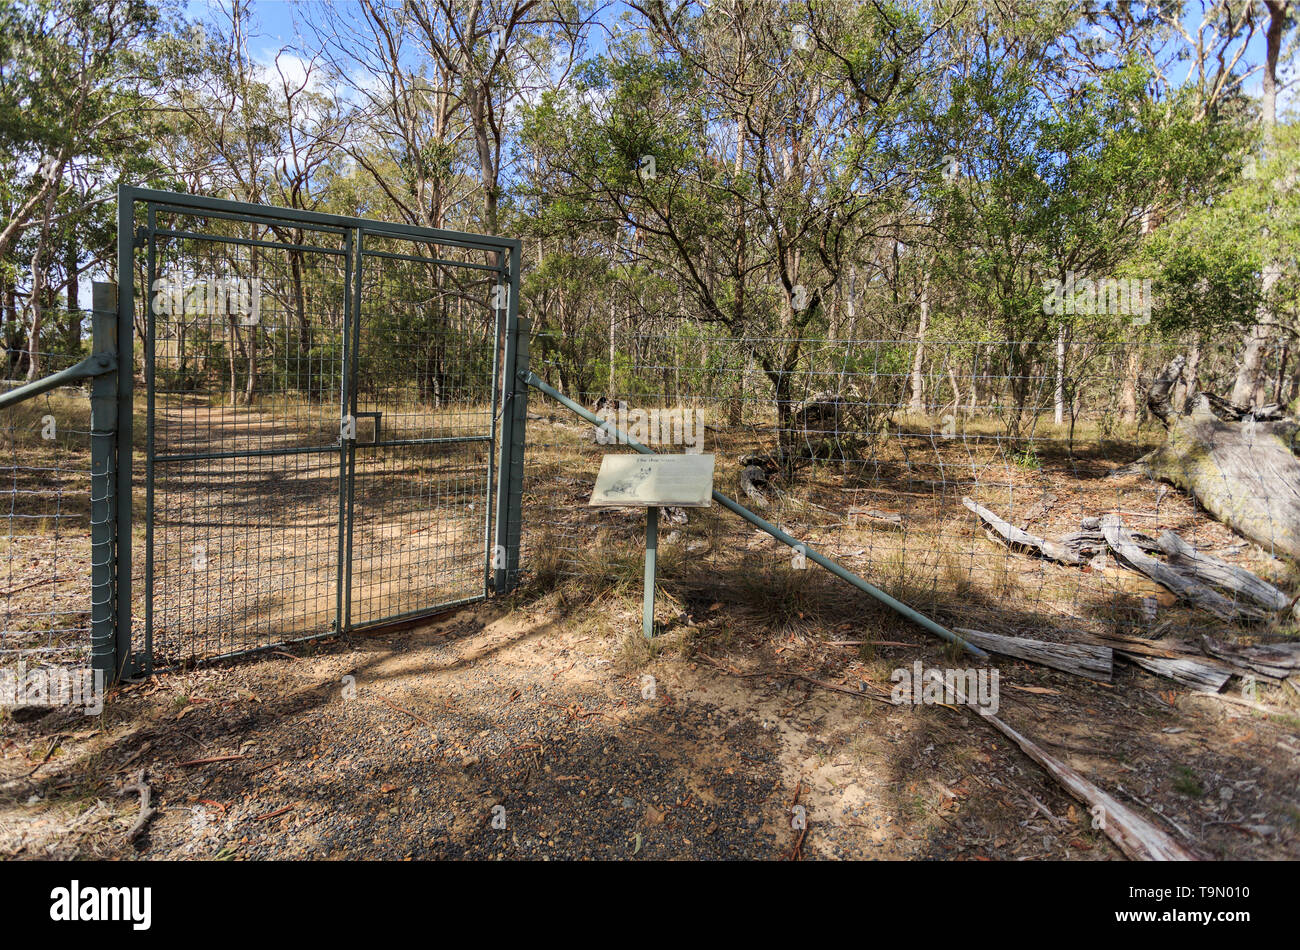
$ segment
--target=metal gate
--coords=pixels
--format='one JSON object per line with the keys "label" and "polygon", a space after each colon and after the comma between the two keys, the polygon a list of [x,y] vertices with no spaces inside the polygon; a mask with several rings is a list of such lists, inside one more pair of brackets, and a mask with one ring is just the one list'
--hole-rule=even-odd
{"label": "metal gate", "polygon": [[414,618],[476,599],[504,586],[517,564],[518,524],[512,525],[517,413],[501,411],[515,393],[519,246],[518,241],[126,188],[119,197],[122,269],[119,306],[133,317],[143,342],[143,376],[146,392],[144,453],[144,657],[168,661],[226,656],[323,635]]}

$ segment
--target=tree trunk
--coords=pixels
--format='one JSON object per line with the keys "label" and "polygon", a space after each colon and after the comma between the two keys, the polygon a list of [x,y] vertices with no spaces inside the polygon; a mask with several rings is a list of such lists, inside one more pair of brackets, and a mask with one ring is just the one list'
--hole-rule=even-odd
{"label": "tree trunk", "polygon": [[[312,352],[314,344],[312,329],[306,303],[304,280],[303,251],[296,249],[289,251],[293,303],[298,323],[297,353],[294,362],[296,373],[291,385],[304,392],[309,402],[316,402],[323,394],[323,388],[316,376]],[[295,241],[301,242],[300,234],[294,234]]]}
{"label": "tree trunk", "polygon": [[1201,353],[1201,345],[1199,337],[1193,344],[1185,367],[1175,388],[1173,403],[1175,411],[1181,414],[1185,411],[1190,398],[1197,390],[1197,378]]}
{"label": "tree trunk", "polygon": [[34,380],[40,375],[41,353],[40,342],[44,312],[44,293],[46,277],[46,269],[45,257],[49,238],[50,222],[53,212],[55,194],[52,189],[47,195],[40,234],[31,262],[31,272],[32,278],[29,302],[32,312],[32,317],[28,343],[28,357],[27,380]]}
{"label": "tree trunk", "polygon": [[16,299],[16,291],[12,277],[5,276],[4,281],[3,298],[0,303],[3,309],[0,313],[0,321],[3,325],[3,341],[5,348],[5,375],[9,378],[16,378],[25,348],[21,338],[21,326]]}
{"label": "tree trunk", "polygon": [[248,327],[247,364],[247,372],[243,402],[245,406],[252,406],[256,397],[256,392],[258,376],[258,351],[260,328],[255,325]]}
{"label": "tree trunk", "polygon": [[1137,393],[1139,369],[1139,355],[1136,347],[1130,349],[1126,356],[1120,402],[1120,418],[1123,423],[1130,424],[1136,422],[1138,413]]}
{"label": "tree trunk", "polygon": [[609,317],[608,340],[608,352],[609,364],[608,379],[606,383],[606,392],[612,396],[616,392],[617,338],[616,298],[611,294]]}
{"label": "tree trunk", "polygon": [[911,396],[909,411],[914,414],[919,415],[925,412],[922,369],[929,318],[929,304],[928,295],[929,281],[928,274],[922,285],[919,301],[920,305],[919,326],[917,336],[917,343],[911,370]]}
{"label": "tree trunk", "polygon": [[1270,552],[1300,558],[1300,462],[1290,449],[1298,428],[1293,421],[1232,423],[1220,420],[1211,413],[1205,400],[1197,399],[1192,414],[1179,417],[1171,427],[1165,444],[1145,458],[1144,464],[1151,474],[1191,493],[1210,514]]}
{"label": "tree trunk", "polygon": [[1280,348],[1278,366],[1274,384],[1274,402],[1283,405],[1287,402],[1285,390],[1286,382],[1286,375],[1289,362],[1290,351],[1289,340],[1283,339]]}
{"label": "tree trunk", "polygon": [[229,383],[229,403],[232,408],[237,405],[239,389],[238,385],[237,366],[238,353],[242,346],[239,339],[238,328],[238,316],[232,313],[227,315],[227,324],[229,331],[229,350],[228,361]]}
{"label": "tree trunk", "polygon": [[70,352],[79,353],[81,345],[82,323],[82,316],[80,304],[79,287],[80,272],[74,231],[67,241],[65,247],[66,296],[68,316],[68,338],[70,342]]}
{"label": "tree trunk", "polygon": [[1168,398],[1174,381],[1182,371],[1184,359],[1180,356],[1156,378],[1147,397],[1150,410],[1168,426],[1167,442],[1132,466],[1189,492],[1211,515],[1271,553],[1300,559],[1300,461],[1293,452],[1300,429],[1295,420],[1258,421],[1248,413],[1239,421],[1221,418],[1213,411],[1226,405],[1226,401],[1201,393],[1193,399],[1190,414],[1174,415]]}
{"label": "tree trunk", "polygon": [[1062,425],[1064,421],[1065,403],[1065,369],[1066,347],[1066,329],[1063,322],[1058,329],[1056,344],[1056,366],[1054,404],[1054,421],[1057,426]]}
{"label": "tree trunk", "polygon": [[[1261,304],[1260,321],[1248,331],[1238,366],[1235,380],[1230,399],[1235,404],[1246,408],[1255,404],[1263,373],[1263,357],[1269,341],[1270,333],[1265,323],[1264,304]],[[1264,287],[1266,295],[1276,281],[1275,267],[1271,264],[1266,267],[1264,275]]]}

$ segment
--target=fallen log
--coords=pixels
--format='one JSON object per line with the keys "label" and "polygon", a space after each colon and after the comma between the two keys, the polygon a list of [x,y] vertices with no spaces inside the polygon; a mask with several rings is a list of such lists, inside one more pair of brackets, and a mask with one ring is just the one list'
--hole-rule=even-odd
{"label": "fallen log", "polygon": [[[1108,547],[1104,536],[1101,530],[1099,517],[1082,518],[1080,530],[1061,536],[1056,542],[1088,559],[1105,553]],[[1149,553],[1164,553],[1156,540],[1138,532],[1130,532],[1130,538],[1142,551]]]}
{"label": "fallen log", "polygon": [[1206,653],[1240,668],[1247,669],[1275,679],[1286,679],[1300,669],[1300,642],[1291,642],[1269,645],[1236,646],[1227,644],[1204,635],[1201,644]]}
{"label": "fallen log", "polygon": [[801,402],[790,406],[789,420],[802,432],[814,432],[819,435],[844,429],[847,422],[867,407],[862,394],[853,387],[849,387],[845,392],[827,390],[814,393]]}
{"label": "fallen log", "polygon": [[[1196,550],[1172,531],[1165,530],[1158,540],[1126,529],[1118,515],[1082,519],[1081,528],[1054,541],[1030,534],[964,496],[962,504],[977,515],[991,536],[999,537],[1008,547],[1071,566],[1085,566],[1110,550],[1118,564],[1146,577],[1176,595],[1226,621],[1264,618],[1267,611],[1276,612],[1293,606],[1288,596],[1250,571]],[[1230,591],[1235,597],[1231,600],[1209,585]],[[1168,561],[1159,560],[1149,554],[1165,555]]]}
{"label": "fallen log", "polygon": [[1048,753],[1035,743],[995,716],[980,716],[1015,744],[1073,796],[1088,805],[1096,827],[1108,836],[1125,855],[1134,860],[1198,860],[1197,855],[1177,842],[1168,834],[1097,787],[1068,765]]}
{"label": "fallen log", "polygon": [[1235,674],[1217,663],[1206,662],[1202,654],[1193,652],[1195,647],[1180,641],[1164,640],[1147,640],[1112,634],[1096,634],[1097,638],[1109,643],[1120,658],[1153,673],[1173,680],[1196,690],[1218,691]]}
{"label": "fallen log", "polygon": [[1282,611],[1291,605],[1291,598],[1250,571],[1231,564],[1197,550],[1172,531],[1166,530],[1157,539],[1161,549],[1168,555],[1170,563],[1196,575],[1217,587],[1247,598],[1270,611]]}
{"label": "fallen log", "polygon": [[1170,658],[1184,657],[1189,655],[1188,649],[1181,642],[1166,640],[1152,640],[1121,635],[1113,632],[1100,632],[1091,635],[1093,639],[1101,641],[1115,650],[1147,656]]}
{"label": "fallen log", "polygon": [[739,479],[740,487],[756,508],[763,510],[768,508],[769,504],[765,495],[759,490],[758,486],[766,483],[768,479],[766,471],[757,465],[749,465],[742,469]]}
{"label": "fallen log", "polygon": [[1036,553],[1040,556],[1070,566],[1081,566],[1084,562],[1082,558],[1064,545],[1032,535],[1020,528],[1016,527],[967,497],[962,498],[963,505],[978,516],[988,529],[997,534],[1009,547],[1025,549]]}
{"label": "fallen log", "polygon": [[856,524],[857,517],[864,517],[870,520],[885,523],[900,529],[904,528],[903,516],[900,512],[870,507],[850,507],[848,513],[851,525]]}
{"label": "fallen log", "polygon": [[954,627],[964,637],[987,651],[1024,660],[1095,680],[1106,682],[1111,681],[1113,666],[1113,650],[1109,647],[1097,644],[1060,644],[1019,637],[1006,636],[968,628]]}
{"label": "fallen log", "polygon": [[1119,560],[1155,581],[1189,602],[1223,620],[1230,621],[1243,609],[1195,578],[1145,554],[1117,515],[1107,515],[1101,519],[1101,531],[1111,549]]}
{"label": "fallen log", "polygon": [[1185,657],[1162,658],[1123,650],[1116,650],[1119,656],[1132,663],[1155,674],[1163,676],[1198,691],[1218,692],[1233,677],[1231,671],[1197,660]]}

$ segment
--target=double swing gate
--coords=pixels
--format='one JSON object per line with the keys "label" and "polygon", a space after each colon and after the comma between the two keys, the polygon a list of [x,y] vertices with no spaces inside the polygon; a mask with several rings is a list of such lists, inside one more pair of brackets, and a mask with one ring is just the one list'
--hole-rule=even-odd
{"label": "double swing gate", "polygon": [[[517,572],[524,408],[525,343],[518,334],[519,243],[513,240],[123,187],[118,194],[119,285],[97,285],[94,351],[104,358],[77,378],[95,377],[91,428],[99,437],[91,482],[94,588],[88,613],[94,664],[115,676],[145,672],[154,664],[229,656],[321,636],[417,618],[509,588]],[[52,388],[44,381],[5,395],[6,407]]]}
{"label": "double swing gate", "polygon": [[510,434],[517,414],[502,412],[517,394],[518,241],[142,191],[124,194],[120,222],[131,234],[130,264],[148,298],[119,304],[143,323],[145,399],[144,641],[147,654],[164,660],[224,656],[316,636],[414,618],[482,597],[505,586],[517,567],[517,516],[512,530],[511,485],[523,436]]}

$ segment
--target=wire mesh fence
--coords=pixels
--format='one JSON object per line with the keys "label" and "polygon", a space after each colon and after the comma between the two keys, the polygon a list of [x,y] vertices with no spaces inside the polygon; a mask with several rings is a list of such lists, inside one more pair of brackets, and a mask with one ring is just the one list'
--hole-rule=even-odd
{"label": "wire mesh fence", "polygon": [[[1154,378],[1181,348],[1174,342],[863,339],[730,336],[692,320],[587,339],[593,329],[536,335],[521,358],[552,385],[604,415],[613,427],[601,430],[534,396],[524,455],[524,512],[513,510],[519,455],[502,447],[519,414],[511,352],[517,244],[329,218],[310,222],[172,204],[174,196],[142,202],[132,255],[136,338],[130,369],[138,378],[135,493],[145,556],[133,560],[134,638],[163,662],[228,655],[358,626],[404,619],[483,596],[515,568],[495,550],[523,523],[526,573],[607,583],[639,580],[643,525],[639,513],[585,506],[602,455],[626,450],[610,432],[621,430],[660,451],[714,453],[718,488],[896,597],[953,626],[1016,633],[1206,633],[1271,618],[1227,589],[1209,607],[1140,570],[1140,557],[1174,557],[1162,536],[1291,591],[1290,563],[1268,543],[1249,543],[1197,506],[1196,498],[1127,466],[1167,437],[1145,406]],[[89,647],[95,570],[113,561],[94,552],[96,485],[117,475],[93,470],[89,386],[56,389],[7,409],[0,419],[0,494],[5,518],[0,557],[0,659],[38,654],[76,661]],[[784,624],[832,598],[802,556],[716,508],[666,511],[659,567],[676,601],[750,601]],[[1210,390],[1231,367],[1230,348],[1195,347]],[[1269,358],[1278,403],[1296,395],[1285,346]],[[66,348],[39,356],[42,373],[73,365],[87,346],[77,333]],[[1168,394],[1176,409],[1190,401],[1198,376],[1184,372]],[[1119,525],[1139,555],[1126,554],[1103,531],[1102,518]],[[858,610],[858,594],[835,587],[846,610]],[[5,364],[10,376],[26,375],[19,352]]]}
{"label": "wire mesh fence", "polygon": [[[86,665],[89,656],[92,597],[92,478],[89,384],[57,388],[0,413],[0,666],[57,664],[63,666]],[[66,350],[38,353],[43,373],[52,373],[75,364],[84,354]],[[0,380],[0,391],[11,391],[27,381],[24,377]],[[20,373],[26,364],[16,358],[9,361],[10,373]]]}
{"label": "wire mesh fence", "polygon": [[[1108,550],[1097,519],[1117,516],[1142,549],[1160,558],[1155,539],[1170,530],[1195,548],[1287,588],[1291,581],[1285,562],[1206,515],[1192,496],[1134,471],[1120,471],[1164,441],[1164,428],[1145,411],[1145,391],[1178,347],[1108,342],[935,341],[798,339],[710,336],[693,325],[678,330],[611,337],[609,360],[585,366],[571,360],[571,340],[542,334],[533,342],[533,367],[539,375],[657,452],[703,451],[716,454],[716,488],[892,595],[952,626],[1050,639],[1086,633],[1152,636],[1222,632],[1227,621],[1176,596]],[[528,427],[525,565],[539,576],[608,584],[634,579],[644,540],[638,511],[585,507],[603,453],[629,449],[536,394]],[[703,511],[668,511],[658,554],[666,592],[696,609],[727,600],[760,604],[778,627],[838,600],[846,617],[871,601],[844,585],[824,585],[804,557],[716,507]],[[1057,542],[1068,557],[1053,560],[1031,545],[1008,542],[994,531],[990,516],[1041,541]],[[1243,616],[1258,620],[1258,610],[1229,591],[1223,597]],[[1184,385],[1173,396],[1180,405],[1190,394]]]}

